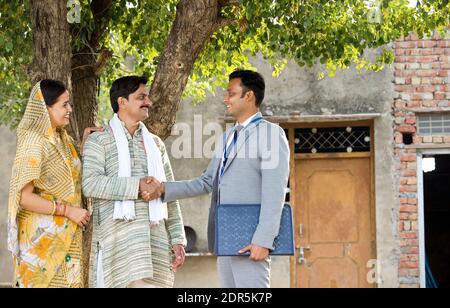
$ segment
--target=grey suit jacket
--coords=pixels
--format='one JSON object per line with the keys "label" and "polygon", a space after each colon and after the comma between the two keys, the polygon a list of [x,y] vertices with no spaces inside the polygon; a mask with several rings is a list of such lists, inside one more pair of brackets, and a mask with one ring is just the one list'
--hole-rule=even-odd
{"label": "grey suit jacket", "polygon": [[188,181],[169,182],[165,184],[165,190],[164,203],[180,199],[189,198],[213,192],[211,204],[208,227],[208,244],[210,252],[215,250],[215,209],[217,204],[261,204],[261,210],[259,224],[251,242],[273,250],[274,239],[278,234],[289,174],[289,165],[290,153],[287,139],[282,128],[263,119],[260,123],[252,123],[239,133],[237,145],[231,153],[225,167],[224,174],[220,177],[220,171],[223,154],[223,145],[230,134],[231,130],[226,133],[216,148],[216,152],[206,171],[198,178]]}

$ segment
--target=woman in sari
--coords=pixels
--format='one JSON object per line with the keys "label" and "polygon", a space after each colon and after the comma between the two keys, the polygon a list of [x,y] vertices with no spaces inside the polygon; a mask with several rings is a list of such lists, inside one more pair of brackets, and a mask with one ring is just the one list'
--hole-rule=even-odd
{"label": "woman in sari", "polygon": [[[69,94],[62,82],[51,80],[42,80],[33,89],[25,113],[17,129],[18,144],[12,174],[9,197],[8,214],[8,248],[12,252],[14,264],[14,286],[22,288],[83,288],[82,235],[82,228],[88,224],[90,217],[90,212],[82,208],[80,179],[81,163],[71,139],[64,128],[69,123],[72,110],[69,100]],[[85,130],[85,136],[98,129],[90,128]]]}

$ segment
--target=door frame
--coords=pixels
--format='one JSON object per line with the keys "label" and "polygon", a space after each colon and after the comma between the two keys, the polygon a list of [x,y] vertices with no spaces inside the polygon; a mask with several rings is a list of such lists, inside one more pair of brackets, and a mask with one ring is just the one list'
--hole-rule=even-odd
{"label": "door frame", "polygon": [[[336,121],[324,122],[314,122],[280,123],[280,126],[284,129],[288,129],[288,136],[290,152],[290,203],[294,213],[296,213],[296,203],[295,205],[296,196],[295,185],[296,181],[295,166],[296,160],[305,159],[343,158],[369,157],[370,161],[370,177],[371,185],[370,189],[371,193],[371,216],[373,221],[371,233],[374,239],[373,243],[376,246],[372,248],[375,254],[375,258],[377,258],[376,208],[375,189],[375,141],[374,120],[366,120]],[[319,153],[313,154],[295,154],[295,128],[318,128],[341,127],[345,127],[346,126],[366,126],[370,127],[371,141],[371,149],[369,153],[345,153],[323,154]],[[297,286],[296,272],[295,268],[297,264],[297,251],[299,248],[296,242],[295,244],[295,255],[290,258],[290,288],[296,288]],[[294,216],[294,236],[295,240],[298,232],[298,225],[295,221],[295,214]]]}
{"label": "door frame", "polygon": [[425,220],[424,187],[423,168],[422,164],[422,160],[424,155],[450,155],[450,146],[449,148],[433,149],[417,149],[417,174],[418,196],[418,226],[419,248],[419,261],[420,283],[420,288],[426,288],[426,273],[425,250],[426,239],[425,236]]}

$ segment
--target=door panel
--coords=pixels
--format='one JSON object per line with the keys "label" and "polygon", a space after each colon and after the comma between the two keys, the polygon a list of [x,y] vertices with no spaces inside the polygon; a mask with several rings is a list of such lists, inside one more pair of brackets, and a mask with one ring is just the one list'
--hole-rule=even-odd
{"label": "door panel", "polygon": [[368,270],[367,265],[368,261],[375,258],[373,229],[374,224],[371,195],[371,171],[370,157],[346,158],[330,158],[320,159],[296,159],[295,164],[296,185],[295,204],[296,225],[303,230],[296,234],[296,262],[300,257],[300,247],[303,247],[305,261],[301,264],[297,261],[295,267],[296,287],[323,287],[328,288],[351,287],[375,287],[366,280]]}

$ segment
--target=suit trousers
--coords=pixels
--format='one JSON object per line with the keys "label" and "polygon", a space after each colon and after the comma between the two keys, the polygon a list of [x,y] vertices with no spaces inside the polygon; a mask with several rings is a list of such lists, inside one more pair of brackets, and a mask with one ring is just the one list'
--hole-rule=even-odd
{"label": "suit trousers", "polygon": [[217,257],[217,263],[220,285],[221,288],[270,288],[270,277],[271,261],[270,257],[262,261],[258,261],[258,262],[250,260],[248,256],[236,257]]}

